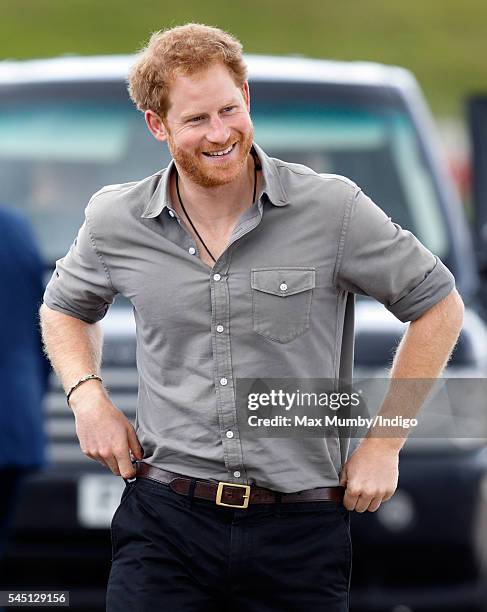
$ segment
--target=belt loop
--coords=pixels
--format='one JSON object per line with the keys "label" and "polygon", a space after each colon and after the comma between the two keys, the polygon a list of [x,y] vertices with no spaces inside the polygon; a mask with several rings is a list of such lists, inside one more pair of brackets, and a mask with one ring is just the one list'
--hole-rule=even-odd
{"label": "belt loop", "polygon": [[189,509],[192,509],[194,497],[194,493],[197,482],[195,478],[191,478],[189,487],[188,491],[189,503]]}

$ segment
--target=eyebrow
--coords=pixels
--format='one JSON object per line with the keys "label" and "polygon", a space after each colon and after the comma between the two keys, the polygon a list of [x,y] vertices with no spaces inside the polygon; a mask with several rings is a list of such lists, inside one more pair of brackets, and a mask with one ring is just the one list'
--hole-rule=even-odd
{"label": "eyebrow", "polygon": [[[185,121],[189,119],[207,114],[206,112],[199,112],[195,111],[195,112],[186,113],[180,117],[180,121]],[[237,104],[237,102],[236,98],[234,98],[229,101],[221,106],[221,109]]]}

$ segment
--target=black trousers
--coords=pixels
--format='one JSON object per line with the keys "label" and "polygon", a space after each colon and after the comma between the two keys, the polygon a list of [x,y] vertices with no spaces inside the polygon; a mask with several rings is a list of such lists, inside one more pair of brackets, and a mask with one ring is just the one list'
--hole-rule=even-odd
{"label": "black trousers", "polygon": [[290,504],[260,504],[237,510],[218,506],[213,502],[182,496],[174,492],[166,485],[140,478],[126,485],[121,502],[112,520],[112,566],[107,589],[107,612],[224,612],[346,612],[348,608],[351,561],[351,544],[348,512],[340,502],[305,502]]}

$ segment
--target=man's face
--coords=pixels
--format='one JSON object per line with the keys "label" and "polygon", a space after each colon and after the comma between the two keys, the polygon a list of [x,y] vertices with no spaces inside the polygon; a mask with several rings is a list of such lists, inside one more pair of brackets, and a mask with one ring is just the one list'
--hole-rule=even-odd
{"label": "man's face", "polygon": [[[218,63],[211,66],[206,70],[190,76],[178,75],[170,86],[170,107],[164,123],[169,149],[179,168],[194,182],[204,187],[214,187],[230,183],[238,177],[245,166],[253,141],[253,127],[249,113],[249,97],[247,83],[241,90],[237,87],[228,70],[223,64]],[[225,154],[216,156],[216,152]]]}

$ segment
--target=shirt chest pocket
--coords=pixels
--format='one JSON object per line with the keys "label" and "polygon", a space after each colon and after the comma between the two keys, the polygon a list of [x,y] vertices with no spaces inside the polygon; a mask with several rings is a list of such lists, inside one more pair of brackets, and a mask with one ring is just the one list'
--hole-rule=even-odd
{"label": "shirt chest pocket", "polygon": [[283,343],[289,342],[309,329],[313,289],[315,285],[315,269],[302,267],[284,268],[273,268],[251,269],[252,306],[253,328],[255,332],[271,340]]}

